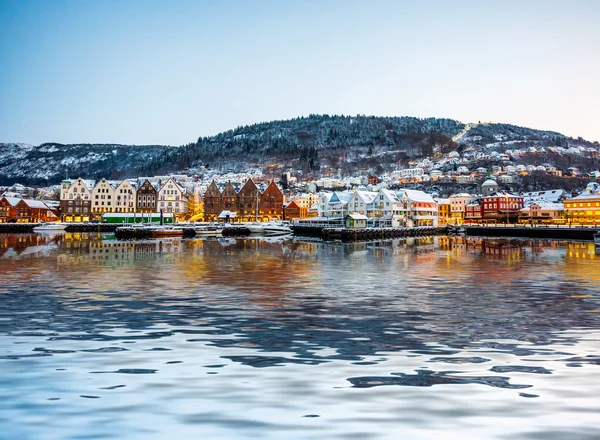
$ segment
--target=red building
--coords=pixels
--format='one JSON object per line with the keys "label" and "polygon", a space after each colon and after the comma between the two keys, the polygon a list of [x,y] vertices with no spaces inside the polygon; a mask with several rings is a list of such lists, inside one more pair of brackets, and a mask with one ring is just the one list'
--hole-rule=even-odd
{"label": "red building", "polygon": [[283,220],[289,220],[302,218],[306,218],[308,215],[308,208],[298,206],[295,201],[291,201],[284,207],[283,212]]}
{"label": "red building", "polygon": [[25,222],[32,223],[56,221],[58,220],[58,216],[56,212],[42,201],[26,199],[22,199],[16,204],[15,209],[17,222]]}
{"label": "red building", "polygon": [[283,195],[280,189],[279,189],[272,180],[260,197],[260,212],[261,216],[268,217],[272,219],[283,219]]}
{"label": "red building", "polygon": [[481,223],[483,216],[483,208],[481,199],[477,199],[465,205],[464,218],[464,223]]}
{"label": "red building", "polygon": [[220,191],[214,180],[213,180],[209,186],[204,194],[203,198],[203,202],[204,216],[206,221],[214,221],[221,212],[223,210],[222,205],[222,196]]}
{"label": "red building", "polygon": [[250,178],[237,193],[235,189],[229,181],[221,193],[214,180],[209,186],[203,197],[204,213],[204,221],[216,221],[220,213],[225,210],[237,213],[236,218],[242,221],[266,220],[275,218],[282,219],[284,214],[283,207],[283,194],[274,182],[270,183],[262,194],[254,183]]}
{"label": "red building", "polygon": [[0,200],[0,223],[12,222],[16,222],[16,212],[15,208],[20,200],[19,198],[6,197],[2,197]]}
{"label": "red building", "polygon": [[519,212],[523,207],[524,201],[523,197],[509,194],[507,193],[495,193],[488,196],[484,196],[481,200],[482,204],[482,217],[484,222],[505,223],[517,223]]}

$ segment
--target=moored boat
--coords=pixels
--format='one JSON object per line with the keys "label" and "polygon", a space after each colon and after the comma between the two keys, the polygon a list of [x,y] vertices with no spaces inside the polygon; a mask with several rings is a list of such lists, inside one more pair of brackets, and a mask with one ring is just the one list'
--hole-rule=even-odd
{"label": "moored boat", "polygon": [[164,226],[156,226],[154,227],[148,227],[151,234],[151,237],[155,238],[162,237],[179,237],[183,236],[184,231],[182,227]]}
{"label": "moored boat", "polygon": [[264,224],[263,229],[265,235],[280,235],[291,234],[292,230],[289,225],[283,222],[279,221],[271,221],[273,222],[268,222]]}
{"label": "moored boat", "polygon": [[54,231],[62,231],[66,229],[67,225],[67,224],[55,222],[48,222],[46,223],[40,223],[40,225],[33,228],[34,233],[35,232]]}
{"label": "moored boat", "polygon": [[594,242],[596,247],[599,248],[600,248],[600,231],[597,231],[594,235]]}

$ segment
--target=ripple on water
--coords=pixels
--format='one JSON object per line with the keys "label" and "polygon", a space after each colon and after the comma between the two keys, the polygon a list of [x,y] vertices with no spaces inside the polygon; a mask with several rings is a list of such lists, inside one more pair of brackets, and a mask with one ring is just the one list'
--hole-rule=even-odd
{"label": "ripple on water", "polygon": [[379,386],[387,386],[391,385],[417,387],[430,387],[434,385],[449,384],[480,384],[498,388],[515,389],[530,388],[533,385],[527,385],[513,384],[509,383],[510,378],[498,376],[458,376],[447,374],[452,372],[435,372],[428,370],[417,370],[416,374],[395,373],[391,373],[395,377],[381,376],[351,377],[347,379],[357,388],[369,388]]}

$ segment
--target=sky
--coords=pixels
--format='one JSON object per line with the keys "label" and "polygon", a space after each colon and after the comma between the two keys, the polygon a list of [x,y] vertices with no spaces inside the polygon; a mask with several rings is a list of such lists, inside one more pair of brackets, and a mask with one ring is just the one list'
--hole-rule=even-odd
{"label": "sky", "polygon": [[0,142],[116,143],[182,145],[242,125],[314,114],[445,117],[467,122],[486,121],[511,123],[600,141],[600,0],[488,0],[484,1],[322,0],[179,0],[165,1],[143,0],[0,0]]}

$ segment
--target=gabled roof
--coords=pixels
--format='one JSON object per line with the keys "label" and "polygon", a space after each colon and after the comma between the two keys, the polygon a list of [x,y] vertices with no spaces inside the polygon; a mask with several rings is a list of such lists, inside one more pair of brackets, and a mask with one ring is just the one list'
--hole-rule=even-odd
{"label": "gabled roof", "polygon": [[428,194],[422,191],[406,189],[402,189],[397,192],[397,194],[401,199],[404,195],[411,201],[416,202],[431,203],[435,203],[434,199]]}
{"label": "gabled roof", "polygon": [[351,213],[346,216],[349,217],[355,220],[368,220],[368,218],[367,216],[362,214]]}
{"label": "gabled roof", "polygon": [[291,201],[285,205],[284,208],[291,209],[299,209],[299,206],[294,202],[296,201]]}
{"label": "gabled roof", "polygon": [[400,201],[395,192],[391,190],[387,189],[381,189],[380,192],[381,193],[385,195],[385,196],[393,201],[398,202]]}
{"label": "gabled roof", "polygon": [[50,209],[44,202],[36,200],[28,199],[22,199],[23,202],[27,204],[30,208],[41,209]]}
{"label": "gabled roof", "polygon": [[8,197],[1,197],[6,200],[10,205],[14,207],[21,199],[22,198]]}

